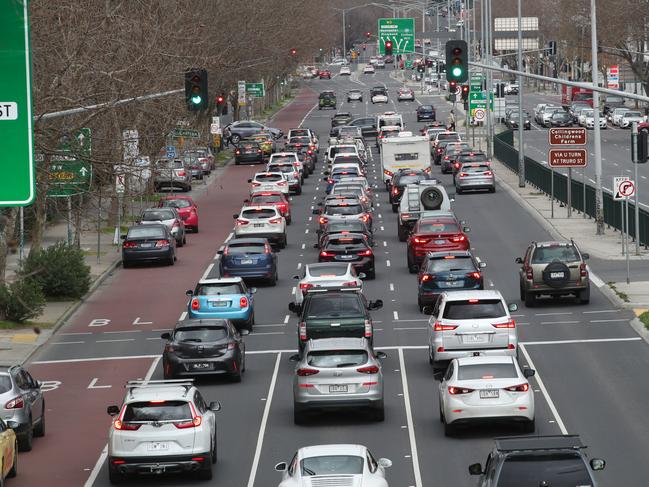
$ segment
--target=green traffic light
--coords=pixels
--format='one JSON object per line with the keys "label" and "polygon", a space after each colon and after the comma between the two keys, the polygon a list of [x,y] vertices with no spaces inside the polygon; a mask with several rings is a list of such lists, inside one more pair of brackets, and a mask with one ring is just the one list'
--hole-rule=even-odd
{"label": "green traffic light", "polygon": [[200,95],[194,95],[191,97],[191,101],[192,103],[197,105],[201,103],[202,101],[202,99]]}
{"label": "green traffic light", "polygon": [[454,78],[460,78],[462,75],[463,71],[461,67],[457,66],[452,68],[451,73]]}

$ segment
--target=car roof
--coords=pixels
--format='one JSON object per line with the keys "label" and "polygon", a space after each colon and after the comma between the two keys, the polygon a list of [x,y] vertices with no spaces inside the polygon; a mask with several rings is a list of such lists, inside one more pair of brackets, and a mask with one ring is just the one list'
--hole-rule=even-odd
{"label": "car roof", "polygon": [[324,235],[328,240],[346,238],[357,238],[361,240],[365,241],[366,235],[360,232],[350,232],[346,233],[340,232],[331,232]]}
{"label": "car roof", "polygon": [[338,337],[339,338],[311,339],[308,343],[308,347],[310,351],[331,350],[358,349],[368,349],[368,342],[365,338],[345,337]]}
{"label": "car roof", "polygon": [[447,256],[462,257],[473,257],[470,251],[465,250],[463,251],[451,251],[429,252],[427,253],[427,257],[435,259],[443,258]]}
{"label": "car roof", "polygon": [[157,400],[172,401],[180,400],[189,402],[194,394],[189,392],[196,387],[193,385],[188,385],[168,383],[162,383],[158,384],[150,383],[142,387],[136,387],[130,388],[127,384],[127,392],[124,403],[131,403],[136,402]]}
{"label": "car roof", "polygon": [[243,279],[240,277],[219,277],[221,278],[201,279],[196,283],[200,285],[207,284],[231,283],[242,283]]}
{"label": "car roof", "polygon": [[232,244],[264,244],[268,241],[267,240],[266,238],[234,238],[225,243],[225,245],[228,246]]}
{"label": "car roof", "polygon": [[482,355],[480,356],[473,356],[461,357],[456,360],[460,366],[476,365],[493,364],[510,364],[514,363],[514,359],[512,356],[500,355]]}
{"label": "car roof", "polygon": [[503,299],[502,295],[499,291],[495,290],[469,290],[465,291],[457,290],[458,291],[447,292],[447,301],[462,301],[470,299]]}
{"label": "car roof", "polygon": [[128,228],[128,232],[129,231],[136,228],[156,228],[156,227],[167,230],[167,226],[161,223],[153,223],[151,224],[135,224]]}
{"label": "car roof", "polygon": [[300,448],[298,454],[300,458],[311,457],[335,455],[351,455],[364,457],[366,450],[365,446],[353,444],[330,444],[326,445],[314,445]]}
{"label": "car roof", "polygon": [[295,156],[295,152],[276,152],[272,154],[271,153],[271,158],[274,156]]}
{"label": "car roof", "polygon": [[545,241],[541,242],[535,242],[536,247],[549,247],[560,246],[571,247],[569,246],[575,247],[574,242],[568,241]]}
{"label": "car roof", "polygon": [[209,326],[222,327],[227,324],[228,320],[223,318],[189,318],[177,322],[174,329],[189,327],[202,326]]}
{"label": "car roof", "polygon": [[577,450],[585,447],[579,435],[549,435],[547,436],[541,436],[498,438],[494,440],[496,448],[500,451],[540,450],[566,449]]}
{"label": "car roof", "polygon": [[272,209],[272,210],[277,212],[278,211],[275,205],[251,205],[247,204],[243,206],[242,205],[241,212],[242,212],[246,210],[259,210]]}
{"label": "car roof", "polygon": [[312,269],[316,269],[325,267],[329,268],[334,267],[334,268],[338,267],[342,268],[349,269],[350,263],[336,262],[323,262],[321,263],[314,263],[306,264],[306,266],[305,266],[307,270]]}

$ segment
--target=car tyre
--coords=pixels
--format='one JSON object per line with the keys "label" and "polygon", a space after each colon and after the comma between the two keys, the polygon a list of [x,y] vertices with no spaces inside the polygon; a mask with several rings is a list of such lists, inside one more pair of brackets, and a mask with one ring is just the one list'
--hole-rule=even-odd
{"label": "car tyre", "polygon": [[255,322],[255,319],[254,310],[251,314],[250,318],[248,320],[245,325],[245,329],[246,329],[250,332],[252,332]]}
{"label": "car tyre", "polygon": [[442,410],[441,403],[439,405],[439,421],[443,423],[444,423],[444,415]]}
{"label": "car tyre", "polygon": [[168,260],[167,262],[169,266],[173,266],[175,263],[175,259],[176,261],[175,255],[172,255]]}
{"label": "car tyre", "polygon": [[293,413],[294,420],[294,424],[298,425],[302,425],[306,423],[306,412],[300,407],[296,404],[294,404]]}
{"label": "car tyre", "polygon": [[528,433],[534,433],[535,431],[535,419],[533,419],[529,421],[524,422],[522,426],[523,432]]}
{"label": "car tyre", "polygon": [[32,450],[33,442],[34,430],[31,424],[31,417],[29,420],[30,425],[25,433],[18,438],[18,443],[19,451],[25,452]]}
{"label": "car tyre", "polygon": [[577,295],[577,300],[579,304],[589,304],[590,298],[590,286],[585,289],[580,291]]}
{"label": "car tyre", "polygon": [[384,402],[385,401],[381,400],[378,406],[373,409],[373,420],[377,422],[383,422],[385,419],[385,415]]}
{"label": "car tyre", "polygon": [[199,233],[199,229],[198,225],[196,225],[193,230],[193,233]]}
{"label": "car tyre", "polygon": [[241,137],[237,134],[234,134],[230,136],[230,143],[234,145],[235,145],[239,142]]}
{"label": "car tyre", "polygon": [[400,242],[405,242],[407,239],[408,235],[406,231],[403,227],[402,225],[398,225],[398,238]]}
{"label": "car tyre", "polygon": [[268,284],[271,286],[273,286],[277,285],[277,271],[275,271],[275,275],[268,280]]}
{"label": "car tyre", "polygon": [[279,248],[282,249],[286,248],[287,244],[287,238],[286,234],[284,234],[281,239],[279,243]]}
{"label": "car tyre", "polygon": [[376,278],[376,273],[375,268],[373,268],[367,272],[367,278],[368,280],[372,280]]}
{"label": "car tyre", "polygon": [[212,463],[207,461],[203,469],[199,470],[197,475],[200,480],[211,480],[213,477],[213,470]]}
{"label": "car tyre", "polygon": [[399,204],[391,204],[393,213],[397,213],[399,208]]}
{"label": "car tyre", "polygon": [[525,291],[524,298],[525,306],[528,307],[534,307],[536,303],[536,297],[533,292]]}
{"label": "car tyre", "polygon": [[419,267],[414,260],[413,256],[408,251],[407,258],[407,264],[409,272],[410,273],[416,273],[419,271]]}
{"label": "car tyre", "polygon": [[118,472],[114,469],[109,466],[108,469],[109,482],[112,484],[120,484],[124,482],[125,478],[124,474],[122,474]]}
{"label": "car tyre", "polygon": [[491,193],[495,193],[496,191],[495,185],[494,187],[490,188],[489,187],[489,192]]}
{"label": "car tyre", "polygon": [[231,373],[230,376],[230,381],[234,383],[240,383],[242,380],[242,374],[241,365],[240,363],[235,366],[237,367],[236,371]]}
{"label": "car tyre", "polygon": [[455,435],[456,433],[456,426],[451,423],[447,423],[445,419],[444,420],[444,433],[446,437],[451,437]]}
{"label": "car tyre", "polygon": [[125,269],[130,267],[131,265],[130,263],[124,260],[122,260],[122,267]]}
{"label": "car tyre", "polygon": [[45,403],[43,400],[42,411],[43,411],[41,417],[40,421],[36,427],[34,429],[34,436],[37,437],[41,437],[45,436]]}

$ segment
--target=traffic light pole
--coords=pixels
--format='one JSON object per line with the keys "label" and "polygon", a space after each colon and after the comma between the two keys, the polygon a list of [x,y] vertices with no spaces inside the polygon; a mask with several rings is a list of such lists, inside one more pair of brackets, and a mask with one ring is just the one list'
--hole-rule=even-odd
{"label": "traffic light pole", "polygon": [[638,165],[639,161],[638,152],[638,122],[632,122],[632,160],[634,167],[634,182],[635,186],[634,205],[634,217],[635,239],[635,254],[640,256],[639,225],[639,198],[638,194],[639,190],[638,171]]}
{"label": "traffic light pole", "polygon": [[[603,191],[602,182],[602,164],[601,143],[599,117],[599,92],[595,90],[593,93],[594,144],[596,189],[595,200],[595,210],[596,235],[604,235]],[[598,87],[598,80],[599,74],[598,69],[597,44],[596,0],[591,0],[591,60],[592,82],[592,87]]]}
{"label": "traffic light pole", "polygon": [[[523,79],[520,75],[517,77],[518,83],[518,101],[519,105],[518,138],[519,151],[518,152],[518,183],[519,187],[524,188],[526,183],[525,175],[524,150],[524,142],[523,135],[524,129],[523,122]],[[518,0],[518,47],[517,62],[519,71],[522,71],[522,15],[521,0]],[[568,200],[568,208],[571,208],[571,202]]]}

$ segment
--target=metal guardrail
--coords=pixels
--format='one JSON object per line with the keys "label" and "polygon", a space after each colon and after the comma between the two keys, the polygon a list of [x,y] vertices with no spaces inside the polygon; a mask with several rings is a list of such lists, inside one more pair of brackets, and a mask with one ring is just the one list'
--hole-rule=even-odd
{"label": "metal guardrail", "polygon": [[[550,197],[552,193],[552,170],[530,157],[524,157],[526,181]],[[513,131],[509,130],[498,134],[494,138],[494,155],[513,172],[518,173],[518,151],[513,145]],[[588,184],[584,185],[582,181],[574,179],[571,182],[571,198],[572,208],[580,212],[585,212],[589,217],[593,217],[595,212],[595,188]],[[623,222],[623,202],[615,201],[612,194],[605,189],[603,197],[604,220],[608,227],[621,231]],[[554,175],[554,198],[567,205],[568,191],[568,177],[555,170]],[[649,245],[649,212],[640,207],[639,216],[639,241],[646,249]],[[629,234],[635,241],[636,233],[634,218],[629,217]],[[635,205],[629,201],[629,214],[632,215],[635,210]],[[585,205],[584,210],[584,191],[586,192]]]}

